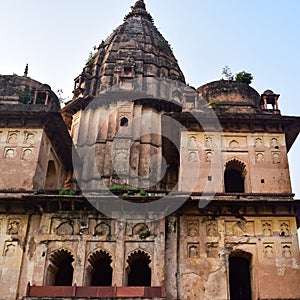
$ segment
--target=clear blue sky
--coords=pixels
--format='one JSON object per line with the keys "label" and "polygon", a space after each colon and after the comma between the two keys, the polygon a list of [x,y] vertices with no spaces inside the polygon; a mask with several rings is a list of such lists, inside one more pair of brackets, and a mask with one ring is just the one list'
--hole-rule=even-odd
{"label": "clear blue sky", "polygon": [[[254,74],[253,86],[260,94],[268,88],[281,95],[279,103],[282,114],[293,115],[300,115],[299,85],[300,81],[300,17],[300,1],[296,0],[283,1],[277,0],[202,0],[146,0],[147,8],[152,15],[158,28],[170,43],[189,84],[196,87],[213,80],[221,79],[222,67],[228,65],[234,73],[245,70]],[[112,0],[108,1],[90,0],[83,1],[69,0],[2,0],[0,14],[0,34],[1,38],[0,57],[0,74],[23,74],[26,63],[29,63],[29,76],[44,83],[48,83],[54,91],[62,89],[65,97],[71,97],[74,78],[81,72],[90,51],[111,33],[123,21],[123,17],[130,11],[130,6],[134,4],[134,0]],[[289,155],[294,192],[300,199],[300,139],[299,137]]]}

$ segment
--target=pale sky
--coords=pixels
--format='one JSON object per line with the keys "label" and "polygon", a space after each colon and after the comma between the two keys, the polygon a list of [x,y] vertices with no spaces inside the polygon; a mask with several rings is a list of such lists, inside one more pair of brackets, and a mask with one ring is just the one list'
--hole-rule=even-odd
{"label": "pale sky", "polygon": [[[282,114],[300,116],[299,88],[300,80],[300,33],[300,1],[296,0],[202,0],[145,0],[148,10],[154,19],[155,24],[171,45],[188,83],[196,88],[208,82],[220,79],[222,75],[222,68],[227,64],[234,74],[244,70],[253,74],[254,80],[251,86],[261,93],[268,88],[281,95],[279,103]],[[134,0],[112,0],[108,1],[90,0],[83,1],[71,0],[1,0],[0,21],[1,46],[0,51],[0,74],[23,74],[26,63],[29,63],[29,77],[48,84],[56,91],[62,88],[64,97],[72,97],[73,80],[81,71],[93,46],[98,45],[122,22],[124,17],[130,10],[130,6],[134,4]],[[300,199],[300,138],[298,138],[289,155],[293,190]]]}

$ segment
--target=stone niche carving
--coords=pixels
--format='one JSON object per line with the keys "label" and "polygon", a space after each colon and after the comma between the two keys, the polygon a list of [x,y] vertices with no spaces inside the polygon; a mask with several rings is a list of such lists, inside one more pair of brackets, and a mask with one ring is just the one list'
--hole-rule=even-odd
{"label": "stone niche carving", "polygon": [[208,162],[212,162],[213,158],[213,152],[211,151],[206,151],[206,156],[205,161]]}
{"label": "stone niche carving", "polygon": [[199,225],[198,221],[194,220],[195,221],[188,221],[187,226],[187,232],[188,236],[193,237],[198,236],[199,232]]}
{"label": "stone niche carving", "polygon": [[206,245],[206,249],[207,257],[212,258],[217,258],[218,256],[218,243],[207,243]]}
{"label": "stone niche carving", "polygon": [[286,258],[292,257],[293,256],[292,251],[291,243],[286,243],[282,244],[282,256]]}
{"label": "stone niche carving", "polygon": [[4,152],[4,158],[8,159],[15,158],[16,154],[16,149],[14,148],[6,148]]}
{"label": "stone niche carving", "polygon": [[280,223],[280,236],[286,236],[290,235],[290,228],[289,221],[283,221],[281,222]]}
{"label": "stone niche carving", "polygon": [[205,147],[209,149],[211,149],[213,145],[213,137],[211,136],[205,136]]}
{"label": "stone niche carving", "polygon": [[132,235],[134,236],[138,236],[144,233],[149,232],[149,229],[147,225],[143,223],[139,223],[135,225],[132,230]]}
{"label": "stone niche carving", "polygon": [[272,222],[270,221],[262,221],[262,232],[264,236],[271,236],[273,232],[272,227]]}
{"label": "stone niche carving", "polygon": [[188,258],[195,258],[199,257],[199,244],[197,243],[192,243],[194,244],[189,243],[188,246]]}
{"label": "stone niche carving", "polygon": [[25,132],[24,135],[25,135],[24,140],[24,144],[32,144],[34,140],[35,133],[33,132]]}
{"label": "stone niche carving", "polygon": [[197,141],[196,136],[189,136],[189,149],[197,149]]}
{"label": "stone niche carving", "polygon": [[22,161],[23,160],[30,160],[30,159],[32,155],[32,149],[31,149],[26,148],[25,150],[24,148],[21,156]]}
{"label": "stone niche carving", "polygon": [[7,233],[7,234],[11,235],[15,235],[19,234],[20,225],[20,221],[18,220],[10,220],[8,224]]}
{"label": "stone niche carving", "polygon": [[272,163],[275,164],[279,164],[280,162],[280,153],[278,152],[272,152]]}
{"label": "stone niche carving", "polygon": [[101,223],[96,225],[94,230],[94,234],[95,236],[106,237],[110,235],[111,234],[111,230],[110,226],[106,223],[105,222],[101,222]]}
{"label": "stone niche carving", "polygon": [[210,221],[206,222],[206,232],[207,236],[213,237],[218,236],[218,228],[217,221]]}
{"label": "stone niche carving", "polygon": [[231,142],[230,140],[229,147],[229,148],[234,149],[241,147],[240,146],[239,142],[236,140],[232,140]]}
{"label": "stone niche carving", "polygon": [[9,133],[8,131],[7,142],[7,143],[12,144],[16,143],[18,142],[18,138],[19,132],[17,131],[10,131]]}
{"label": "stone niche carving", "polygon": [[272,139],[271,137],[270,144],[272,148],[274,148],[278,149],[278,144],[279,146],[278,139],[278,138],[273,137]]}
{"label": "stone niche carving", "polygon": [[3,256],[10,257],[11,257],[15,256],[17,247],[17,242],[13,242],[7,241],[6,243],[5,241]]}
{"label": "stone niche carving", "polygon": [[188,161],[191,162],[197,162],[198,160],[197,152],[193,151],[191,151],[190,153],[189,151]]}
{"label": "stone niche carving", "polygon": [[254,143],[256,147],[262,147],[263,145],[263,137],[257,137],[256,136],[255,141]]}
{"label": "stone niche carving", "polygon": [[256,163],[259,163],[264,161],[264,153],[262,152],[257,152],[255,157]]}
{"label": "stone niche carving", "polygon": [[267,257],[274,257],[274,245],[272,244],[264,244],[264,256]]}
{"label": "stone niche carving", "polygon": [[59,235],[73,235],[73,226],[68,222],[62,222],[56,229],[56,234]]}

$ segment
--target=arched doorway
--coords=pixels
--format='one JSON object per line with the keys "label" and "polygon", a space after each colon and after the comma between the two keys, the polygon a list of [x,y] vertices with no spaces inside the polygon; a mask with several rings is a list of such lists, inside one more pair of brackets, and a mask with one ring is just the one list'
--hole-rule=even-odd
{"label": "arched doorway", "polygon": [[224,174],[225,193],[244,193],[245,191],[245,183],[246,169],[245,165],[241,162],[235,159],[232,160],[228,162],[227,161],[226,168]]}
{"label": "arched doorway", "polygon": [[145,251],[138,250],[130,255],[127,260],[128,265],[127,269],[128,281],[128,286],[151,286],[151,270],[149,266],[149,265],[151,261],[149,255],[144,252]]}
{"label": "arched doorway", "polygon": [[47,272],[47,276],[46,281],[47,279],[47,285],[60,286],[70,286],[72,285],[73,277],[73,272],[74,272],[73,268],[72,263],[74,259],[71,253],[66,250],[58,250],[53,253],[50,257],[50,263],[48,266]]}
{"label": "arched doorway", "polygon": [[53,160],[50,160],[48,163],[47,170],[45,186],[45,190],[52,190],[57,189],[57,174],[55,164]]}
{"label": "arched doorway", "polygon": [[89,274],[88,273],[89,280],[88,284],[92,286],[111,286],[112,284],[112,274],[113,270],[111,266],[112,260],[111,255],[105,251],[101,250],[99,250],[89,256],[88,261],[90,263]]}
{"label": "arched doorway", "polygon": [[252,300],[251,293],[251,273],[250,269],[251,263],[251,254],[244,252],[234,253],[230,255],[229,260],[229,276],[230,298],[232,300]]}

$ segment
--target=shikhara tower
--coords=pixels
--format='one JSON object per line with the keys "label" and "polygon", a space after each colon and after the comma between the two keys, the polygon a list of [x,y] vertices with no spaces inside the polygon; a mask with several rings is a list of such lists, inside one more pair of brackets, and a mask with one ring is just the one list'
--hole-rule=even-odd
{"label": "shikhara tower", "polygon": [[[300,129],[300,118],[281,115],[279,108],[279,95],[268,89],[261,94],[248,85],[234,81],[220,80],[206,84],[196,89],[185,85],[185,79],[169,44],[156,27],[142,0],[136,2],[122,24],[105,40],[101,41],[97,50],[92,54],[80,75],[75,79],[74,98],[61,109],[58,98],[48,85],[40,83],[28,77],[28,67],[23,76],[0,75],[0,276],[2,284],[1,299],[147,299],[300,299],[300,260],[297,233],[300,214],[300,204],[292,194],[287,154],[296,139]],[[156,211],[127,210],[122,204],[118,207],[115,203],[131,203],[148,207],[156,201],[161,201],[159,219]],[[175,210],[168,211],[169,205],[183,201]]]}

